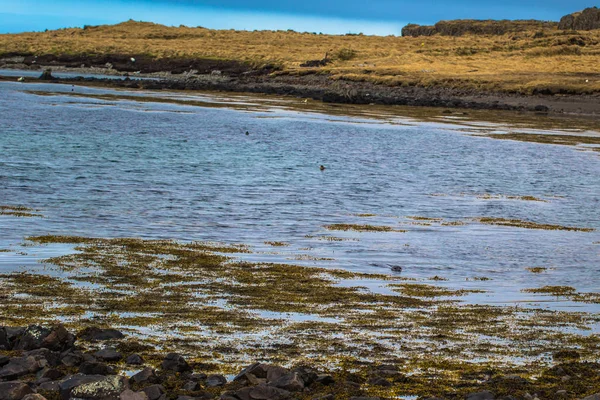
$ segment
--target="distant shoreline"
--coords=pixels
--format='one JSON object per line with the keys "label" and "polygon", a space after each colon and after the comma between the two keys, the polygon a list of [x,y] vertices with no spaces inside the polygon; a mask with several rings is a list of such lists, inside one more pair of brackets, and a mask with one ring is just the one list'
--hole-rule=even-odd
{"label": "distant shoreline", "polygon": [[[311,75],[297,76],[285,75],[273,76],[264,74],[231,76],[205,74],[199,75],[172,74],[168,71],[150,74],[132,75],[130,80],[126,80],[121,71],[106,71],[96,68],[73,68],[52,66],[58,71],[75,74],[73,78],[62,77],[44,81],[38,78],[26,77],[27,82],[49,82],[93,86],[135,89],[160,90],[212,91],[279,95],[321,101],[327,103],[369,105],[369,104],[448,108],[448,109],[499,110],[536,113],[542,115],[587,117],[595,119],[600,117],[600,95],[545,95],[541,94],[531,95],[500,93],[474,90],[437,87],[388,86],[374,84],[369,82],[333,81],[328,75]],[[16,76],[0,76],[1,81],[16,81]],[[116,78],[105,78],[85,77],[92,75],[110,75]],[[40,66],[41,70],[35,70],[41,75],[47,66]]]}

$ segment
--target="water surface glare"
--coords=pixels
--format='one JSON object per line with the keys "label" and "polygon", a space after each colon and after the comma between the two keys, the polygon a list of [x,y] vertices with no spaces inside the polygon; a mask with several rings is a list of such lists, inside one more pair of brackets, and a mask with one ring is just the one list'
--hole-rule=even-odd
{"label": "water surface glare", "polygon": [[[37,84],[33,85],[0,82],[0,205],[23,205],[39,209],[45,217],[28,219],[0,216],[0,247],[14,252],[0,253],[0,273],[18,269],[32,260],[15,253],[42,251],[17,246],[26,236],[48,234],[118,237],[165,238],[249,244],[254,252],[249,259],[344,268],[354,271],[390,273],[389,265],[403,266],[402,276],[424,280],[436,276],[446,279],[442,285],[485,289],[491,292],[476,296],[476,301],[487,303],[530,301],[551,305],[557,299],[520,293],[522,288],[549,285],[568,285],[587,292],[599,292],[600,254],[600,154],[571,147],[489,139],[470,135],[477,127],[415,122],[398,115],[395,122],[355,117],[332,116],[268,107],[252,111],[162,103],[36,95],[30,90],[71,91],[70,85]],[[471,218],[488,217],[528,220],[546,224],[593,228],[595,232],[535,230],[479,224]],[[384,225],[408,232],[346,232],[325,230],[325,225],[342,223]],[[446,225],[440,222],[416,221],[409,216],[440,218],[445,222],[468,221],[465,225]],[[124,91],[78,88],[79,93],[139,94]],[[546,202],[518,200],[508,196],[534,196]],[[527,267],[548,267],[543,274],[532,274]],[[267,241],[286,242],[290,246],[272,247]],[[598,311],[597,305],[585,305],[585,310]],[[201,95],[203,102],[212,95]],[[485,276],[489,281],[474,280]]]}

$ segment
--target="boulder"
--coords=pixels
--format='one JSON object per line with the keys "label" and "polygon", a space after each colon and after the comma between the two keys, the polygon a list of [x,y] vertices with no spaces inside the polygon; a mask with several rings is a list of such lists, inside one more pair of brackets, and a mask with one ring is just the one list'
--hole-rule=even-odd
{"label": "boulder", "polygon": [[271,382],[271,385],[277,388],[292,392],[296,392],[304,390],[305,385],[304,381],[298,372],[293,372],[282,376],[274,382]]}
{"label": "boulder", "polygon": [[182,372],[191,371],[192,369],[184,358],[180,355],[176,353],[169,353],[164,360],[161,365],[162,369],[177,372]]}
{"label": "boulder", "polygon": [[113,368],[104,363],[98,362],[85,362],[80,365],[79,369],[79,373],[86,375],[113,375],[115,372]]}
{"label": "boulder", "polygon": [[40,394],[35,394],[35,393],[33,394],[29,394],[25,396],[24,396],[22,400],[46,400],[46,398]]}
{"label": "boulder", "polygon": [[142,365],[144,364],[144,360],[143,359],[140,355],[136,354],[132,354],[127,357],[125,361],[127,365]]}
{"label": "boulder", "polygon": [[5,379],[5,380],[18,378],[25,375],[35,373],[48,365],[47,361],[42,357],[36,357],[31,356],[27,357],[12,358],[5,366],[0,369],[0,379]]}
{"label": "boulder", "polygon": [[43,343],[46,338],[51,332],[51,330],[37,325],[29,325],[16,341],[13,346],[13,350],[32,350],[41,348]]}
{"label": "boulder", "polygon": [[330,385],[335,383],[335,381],[333,377],[331,375],[327,374],[320,374],[319,376],[318,374],[316,381],[314,382],[324,385]]}
{"label": "boulder", "polygon": [[92,355],[99,360],[111,362],[116,362],[122,359],[122,355],[114,349],[112,348],[108,348],[98,351]]}
{"label": "boulder", "polygon": [[149,400],[147,395],[143,391],[141,392],[135,392],[129,389],[127,389],[120,394],[119,399],[120,400]]}
{"label": "boulder", "polygon": [[481,391],[483,392],[472,393],[466,396],[466,400],[495,400],[495,396],[492,392],[488,391]]}
{"label": "boulder", "polygon": [[61,364],[62,364],[68,367],[74,367],[80,365],[84,360],[83,354],[81,354],[78,352],[67,352],[61,356],[61,361],[60,359]]}
{"label": "boulder", "polygon": [[267,378],[268,369],[269,367],[267,365],[259,363],[255,363],[243,369],[233,380],[235,382],[244,379],[245,375],[249,373],[253,375],[257,378]]}
{"label": "boulder", "polygon": [[258,386],[245,388],[238,390],[235,394],[236,397],[241,400],[284,400],[289,398],[291,394],[287,391],[279,388],[265,385],[260,385]]}
{"label": "boulder", "polygon": [[72,398],[98,400],[118,400],[121,393],[128,388],[127,379],[121,376],[116,376],[106,376],[99,380],[86,383],[76,386],[72,389],[70,395]]}
{"label": "boulder", "polygon": [[55,392],[58,396],[58,394],[60,390],[59,382],[55,381],[51,381],[49,382],[45,382],[38,385],[37,390],[39,391],[46,392],[54,394]]}
{"label": "boulder", "polygon": [[182,386],[182,390],[192,392],[196,391],[200,389],[200,385],[195,381],[188,381]]}
{"label": "boulder", "polygon": [[165,392],[165,388],[161,385],[156,384],[147,387],[143,389],[143,391],[147,396],[149,400],[157,400],[164,396]]}
{"label": "boulder", "polygon": [[0,349],[4,349],[6,350],[10,349],[8,340],[5,328],[4,327],[0,327]]}
{"label": "boulder", "polygon": [[0,368],[4,366],[9,363],[10,359],[10,357],[2,355],[0,355]]}
{"label": "boulder", "polygon": [[66,328],[61,324],[60,324],[53,327],[50,332],[43,340],[40,347],[56,351],[62,351],[70,347],[72,347],[75,341],[75,336],[68,332]]}
{"label": "boulder", "polygon": [[48,68],[49,69],[44,70],[44,71],[40,77],[38,78],[41,80],[53,80],[54,78],[52,75],[52,70]]}
{"label": "boulder", "polygon": [[190,380],[198,382],[203,381],[204,381],[207,379],[207,375],[203,373],[198,373],[194,374],[191,374],[189,377]]}
{"label": "boulder", "polygon": [[591,395],[584,398],[583,400],[600,400],[600,393],[596,393],[596,394]]}
{"label": "boulder", "polygon": [[575,13],[567,15],[561,18],[559,25],[559,29],[564,30],[591,30],[600,29],[600,10],[596,7],[590,7],[592,8],[587,8],[580,12]]}
{"label": "boulder", "polygon": [[147,367],[142,370],[131,377],[131,380],[135,382],[136,383],[142,383],[146,382],[155,383],[158,381],[158,378],[154,371],[151,367]]}
{"label": "boulder", "polygon": [[267,369],[267,381],[270,382],[276,381],[278,379],[289,372],[290,371],[282,367],[276,366],[269,366]]}
{"label": "boulder", "polygon": [[64,373],[57,369],[53,368],[44,368],[44,369],[38,372],[36,376],[38,380],[46,379],[52,381],[63,378],[64,377]]}
{"label": "boulder", "polygon": [[222,375],[214,374],[207,377],[206,384],[209,387],[215,387],[224,386],[227,382],[227,378]]}
{"label": "boulder", "polygon": [[124,338],[124,334],[116,329],[103,329],[95,327],[90,327],[85,329],[78,333],[77,337],[84,340],[91,341],[104,341],[109,340],[120,339]]}
{"label": "boulder", "polygon": [[33,392],[29,386],[21,382],[0,382],[0,400],[20,400],[27,395],[33,393]]}
{"label": "boulder", "polygon": [[371,385],[383,387],[391,387],[392,385],[388,380],[382,377],[375,377],[369,381],[370,386]]}
{"label": "boulder", "polygon": [[48,363],[50,365],[55,367],[60,365],[60,353],[45,348],[29,351],[22,355],[28,357],[33,357],[37,359],[45,359]]}

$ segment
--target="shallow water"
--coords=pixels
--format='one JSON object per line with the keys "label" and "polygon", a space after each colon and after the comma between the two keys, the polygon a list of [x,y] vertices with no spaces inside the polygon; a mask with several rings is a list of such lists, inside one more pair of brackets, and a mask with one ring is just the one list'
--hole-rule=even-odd
{"label": "shallow water", "polygon": [[[341,268],[364,272],[391,273],[390,265],[402,265],[402,276],[424,280],[437,276],[448,280],[434,283],[450,287],[482,288],[490,292],[467,297],[468,301],[492,304],[526,302],[557,309],[577,307],[597,313],[599,306],[575,304],[552,297],[521,293],[521,289],[549,285],[568,285],[585,292],[599,292],[600,252],[600,154],[571,147],[499,140],[472,136],[485,126],[419,122],[399,114],[390,119],[334,116],[263,105],[251,97],[168,94],[171,98],[194,99],[217,105],[233,104],[232,108],[72,97],[70,85],[0,83],[0,205],[23,205],[39,209],[45,218],[14,218],[0,215],[0,248],[13,251],[0,254],[0,272],[17,270],[42,258],[68,251],[66,247],[36,248],[18,246],[26,236],[48,234],[118,237],[166,238],[248,244],[254,252],[245,258]],[[538,223],[593,228],[595,232],[533,230],[480,224],[470,218],[489,217],[529,220]],[[384,225],[408,231],[379,233],[328,231],[323,226],[341,223]],[[77,94],[120,94],[149,96],[143,93],[77,87]],[[434,217],[449,221],[466,221],[467,225],[455,226],[412,220],[410,216]],[[546,202],[511,199],[507,196],[534,196]],[[543,274],[531,274],[526,267],[547,267]],[[41,96],[28,91],[55,91],[57,96]],[[269,246],[267,240],[290,243],[284,247]],[[491,129],[506,131],[511,128],[493,125]]]}

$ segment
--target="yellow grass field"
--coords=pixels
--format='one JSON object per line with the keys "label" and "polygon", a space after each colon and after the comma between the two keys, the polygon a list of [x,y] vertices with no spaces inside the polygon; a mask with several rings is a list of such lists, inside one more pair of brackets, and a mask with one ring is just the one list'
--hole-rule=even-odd
{"label": "yellow grass field", "polygon": [[[390,86],[409,85],[478,89],[527,94],[594,93],[600,92],[600,30],[584,32],[566,32],[551,28],[536,31],[512,33],[501,36],[481,36],[383,37],[360,35],[326,35],[288,31],[242,31],[181,27],[176,28],[147,23],[130,21],[116,25],[67,29],[37,33],[0,35],[0,54],[28,53],[37,55],[50,54],[145,54],[160,58],[194,57],[246,61],[256,65],[275,63],[283,68],[275,74],[300,74],[325,73],[336,79],[367,81]],[[333,62],[323,67],[315,68],[304,68],[299,65],[308,60],[322,59],[327,52]]]}

